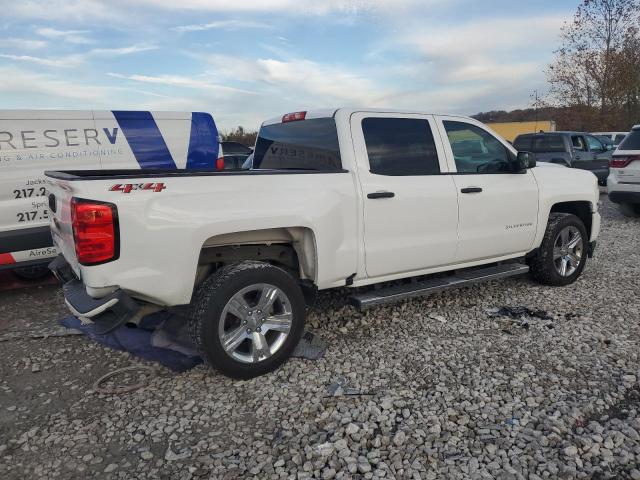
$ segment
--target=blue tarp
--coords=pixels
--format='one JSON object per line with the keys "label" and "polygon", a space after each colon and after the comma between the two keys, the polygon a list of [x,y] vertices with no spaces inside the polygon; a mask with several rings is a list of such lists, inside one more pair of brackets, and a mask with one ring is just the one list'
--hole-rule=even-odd
{"label": "blue tarp", "polygon": [[129,352],[133,355],[149,361],[157,362],[172,370],[179,372],[184,372],[203,362],[196,354],[190,355],[172,349],[157,347],[152,344],[152,337],[157,328],[170,322],[172,315],[166,312],[158,312],[147,316],[143,318],[138,328],[121,327],[106,335],[97,334],[93,325],[86,325],[72,315],[59,321],[61,325],[81,331],[93,340],[112,349]]}

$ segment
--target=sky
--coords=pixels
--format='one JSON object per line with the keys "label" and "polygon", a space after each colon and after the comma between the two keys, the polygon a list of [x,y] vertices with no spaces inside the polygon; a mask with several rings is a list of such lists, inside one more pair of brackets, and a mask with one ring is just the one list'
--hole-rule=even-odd
{"label": "sky", "polygon": [[511,0],[221,0],[0,0],[0,109],[157,110],[203,111],[212,113],[220,129],[226,131],[239,125],[256,130],[263,120],[292,111],[343,106],[384,107],[438,113],[473,114],[482,111],[529,107],[533,90],[545,91],[545,70],[558,46],[561,24],[571,19],[579,0],[538,0],[534,2]]}

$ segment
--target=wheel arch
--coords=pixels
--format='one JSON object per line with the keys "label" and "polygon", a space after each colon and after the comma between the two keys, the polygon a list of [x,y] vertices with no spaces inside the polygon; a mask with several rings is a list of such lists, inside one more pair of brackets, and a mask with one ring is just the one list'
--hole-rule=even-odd
{"label": "wheel arch", "polygon": [[296,226],[242,231],[212,236],[203,241],[199,256],[195,284],[197,285],[213,271],[221,266],[240,261],[247,260],[265,261],[285,268],[295,274],[301,280],[316,284],[317,276],[317,251],[315,235],[311,228]]}
{"label": "wheel arch", "polygon": [[593,210],[593,206],[591,202],[579,200],[581,201],[570,201],[555,203],[551,208],[549,213],[565,213],[572,214],[579,218],[583,223],[587,231],[588,238],[590,238],[592,232],[593,222],[592,214]]}

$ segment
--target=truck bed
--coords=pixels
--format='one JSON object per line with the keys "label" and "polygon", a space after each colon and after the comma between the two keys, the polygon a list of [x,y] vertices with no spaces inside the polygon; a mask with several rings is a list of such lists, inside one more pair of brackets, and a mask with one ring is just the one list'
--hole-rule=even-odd
{"label": "truck bed", "polygon": [[166,178],[185,177],[208,176],[228,176],[243,175],[247,176],[262,175],[313,174],[348,173],[348,171],[343,169],[332,171],[309,170],[293,169],[271,170],[249,170],[239,169],[217,170],[191,170],[181,169],[177,170],[155,169],[136,170],[126,169],[115,169],[113,170],[76,170],[54,171],[46,171],[45,175],[50,178],[67,181],[97,180],[151,178]]}

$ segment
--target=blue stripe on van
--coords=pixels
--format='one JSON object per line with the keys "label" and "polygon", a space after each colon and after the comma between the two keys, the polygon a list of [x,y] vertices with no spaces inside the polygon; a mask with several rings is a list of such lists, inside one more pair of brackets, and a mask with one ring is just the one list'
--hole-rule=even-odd
{"label": "blue stripe on van", "polygon": [[192,112],[192,121],[186,169],[214,169],[219,153],[218,132],[213,117],[208,113]]}
{"label": "blue stripe on van", "polygon": [[157,125],[150,112],[146,111],[112,111],[112,112],[126,139],[135,157],[141,168],[146,169],[151,169],[155,168],[162,169],[177,169],[176,165]]}

